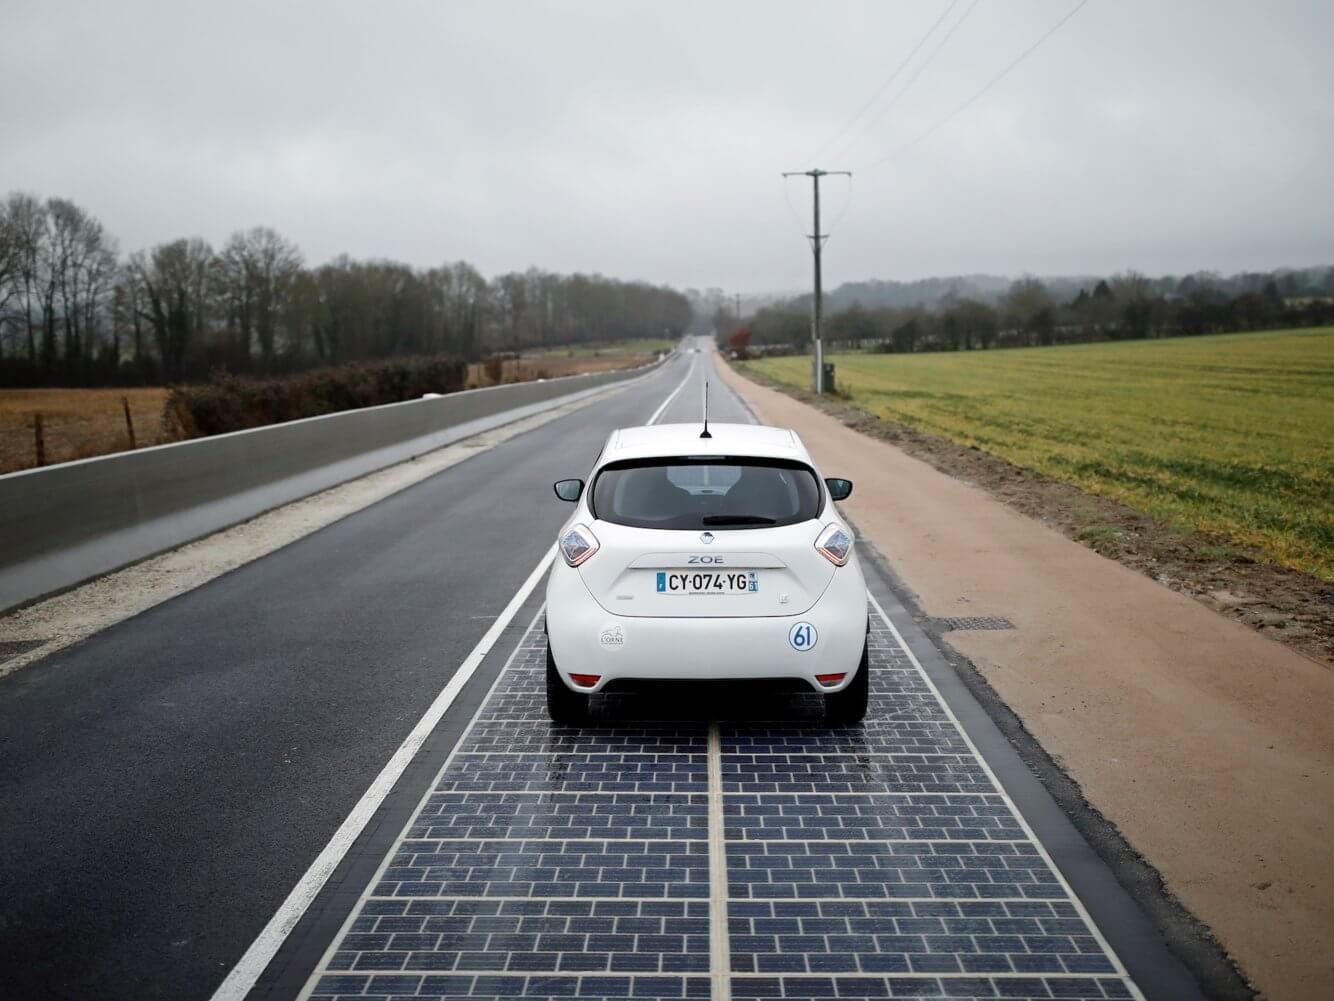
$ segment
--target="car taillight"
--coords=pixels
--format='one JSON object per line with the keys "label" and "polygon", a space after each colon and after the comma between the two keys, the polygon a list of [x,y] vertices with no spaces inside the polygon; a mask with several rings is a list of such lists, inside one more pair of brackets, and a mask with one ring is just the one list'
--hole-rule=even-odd
{"label": "car taillight", "polygon": [[600,679],[600,675],[576,673],[571,673],[569,678],[577,685],[583,687],[592,687],[596,685]]}
{"label": "car taillight", "polygon": [[599,547],[598,540],[587,527],[581,524],[576,524],[566,531],[559,540],[559,547],[563,557],[570,567],[577,567],[595,554]]}
{"label": "car taillight", "polygon": [[816,674],[816,680],[821,684],[827,686],[832,686],[838,684],[846,677],[846,673],[830,673],[828,674]]}
{"label": "car taillight", "polygon": [[839,525],[831,523],[824,528],[815,543],[815,548],[827,559],[836,566],[844,566],[850,557],[854,541],[850,533]]}

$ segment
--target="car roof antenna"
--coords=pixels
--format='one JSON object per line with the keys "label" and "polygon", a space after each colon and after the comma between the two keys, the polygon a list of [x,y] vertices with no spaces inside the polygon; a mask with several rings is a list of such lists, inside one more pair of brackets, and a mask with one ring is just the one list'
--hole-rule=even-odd
{"label": "car roof antenna", "polygon": [[703,407],[703,430],[699,437],[702,439],[710,439],[712,436],[708,429],[708,397],[709,385],[706,379],[704,386]]}

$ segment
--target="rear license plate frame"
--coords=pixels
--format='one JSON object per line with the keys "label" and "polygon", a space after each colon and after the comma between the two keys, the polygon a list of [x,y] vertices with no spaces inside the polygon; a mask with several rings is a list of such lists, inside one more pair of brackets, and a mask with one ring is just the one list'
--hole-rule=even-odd
{"label": "rear license plate frame", "polygon": [[722,597],[758,594],[759,577],[755,570],[724,570],[690,571],[657,570],[655,574],[655,594],[706,597]]}

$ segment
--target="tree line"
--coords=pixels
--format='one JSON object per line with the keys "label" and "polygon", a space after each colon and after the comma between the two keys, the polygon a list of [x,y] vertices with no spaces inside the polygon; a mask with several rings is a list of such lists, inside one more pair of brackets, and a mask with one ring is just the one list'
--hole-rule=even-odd
{"label": "tree line", "polygon": [[492,352],[629,338],[681,336],[693,319],[688,299],[670,288],[585,274],[561,275],[533,268],[488,280],[464,261],[424,269],[389,260],[356,260],[345,255],[311,268],[296,245],[265,226],[236,232],[218,250],[201,238],[177,239],[121,257],[117,241],[94,216],[70,200],[14,192],[0,204],[0,386],[91,385],[190,381],[219,371],[268,376],[347,362],[404,356],[446,354],[466,362]]}
{"label": "tree line", "polygon": [[[1317,326],[1334,323],[1334,268],[1235,275],[1227,278],[1211,273],[1152,279],[1134,272],[1077,283],[1074,293],[1061,296],[1053,284],[1031,276],[1014,281],[1003,294],[987,299],[947,292],[932,305],[864,307],[857,303],[825,315],[823,335],[830,345],[900,352],[982,349]],[[810,342],[810,319],[806,300],[797,300],[760,309],[745,321],[750,346],[805,348]],[[734,312],[722,307],[714,315],[714,328],[724,339],[732,336],[738,326]]]}

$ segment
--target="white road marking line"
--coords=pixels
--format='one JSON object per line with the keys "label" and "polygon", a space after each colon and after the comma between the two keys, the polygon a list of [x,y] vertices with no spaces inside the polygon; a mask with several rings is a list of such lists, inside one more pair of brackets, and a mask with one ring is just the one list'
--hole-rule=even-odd
{"label": "white road marking line", "polygon": [[722,750],[719,724],[715,721],[709,724],[707,765],[708,783],[708,839],[710,930],[710,967],[712,982],[712,1001],[730,1001],[730,951],[728,921],[728,901],[729,891],[727,875],[724,800],[722,780]]}
{"label": "white road marking line", "polygon": [[557,551],[553,544],[503,610],[459,667],[279,908],[212,996],[212,1001],[240,1001],[251,989],[416,754],[546,573]]}
{"label": "white road marking line", "polygon": [[[328,964],[351,929],[365,902],[378,897],[373,890],[382,882],[383,876],[396,856],[398,848],[406,839],[411,827],[421,816],[430,798],[435,795],[441,780],[481,719],[481,711],[495,694],[501,682],[511,670],[512,664],[524,649],[546,607],[544,602],[536,612],[481,700],[477,711],[459,736],[458,740],[427,787],[377,867],[375,874],[352,905],[342,925],[332,938],[324,954],[313,970],[306,984],[298,995],[298,1001],[306,1001],[313,992],[321,976],[329,971]],[[423,897],[413,899],[490,899],[494,898]],[[551,560],[555,550],[554,545],[546,560]]]}
{"label": "white road marking line", "polygon": [[1092,935],[1126,983],[1136,1001],[1145,1001],[1138,986],[1130,977],[1120,958],[1109,944],[1075,892],[1021,812],[978,749],[929,675],[875,597],[868,592],[868,599],[899,645],[916,668],[945,713],[976,758],[982,769],[1011,810],[1018,823],[1031,840],[1040,855],[1068,895],[1069,900],[1089,928]]}
{"label": "white road marking line", "polygon": [[696,356],[692,355],[686,375],[678,386],[656,410],[646,423],[650,425],[656,424],[662,415],[688,383],[694,372]]}

